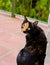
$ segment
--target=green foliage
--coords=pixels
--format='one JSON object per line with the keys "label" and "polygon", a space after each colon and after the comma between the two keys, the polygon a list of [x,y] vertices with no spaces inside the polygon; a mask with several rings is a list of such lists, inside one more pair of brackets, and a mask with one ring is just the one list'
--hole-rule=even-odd
{"label": "green foliage", "polygon": [[[16,0],[16,12],[15,13],[28,16],[29,17],[30,17],[42,20],[47,22],[48,18],[49,10],[49,8],[48,3],[49,5],[48,1],[49,0],[37,0],[35,8],[32,8],[32,5],[31,0]],[[7,11],[11,11],[12,10],[11,6],[12,8],[11,4],[12,6],[12,0],[0,0],[0,9],[6,10]]]}
{"label": "green foliage", "polygon": [[10,0],[0,0],[0,9],[4,10],[11,11],[10,2]]}

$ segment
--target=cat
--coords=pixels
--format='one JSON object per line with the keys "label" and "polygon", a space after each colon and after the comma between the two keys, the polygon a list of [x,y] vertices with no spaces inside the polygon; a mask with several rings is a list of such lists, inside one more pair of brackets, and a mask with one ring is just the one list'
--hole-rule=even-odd
{"label": "cat", "polygon": [[21,26],[22,32],[26,34],[26,44],[24,48],[20,51],[17,57],[17,65],[28,65],[29,62],[29,65],[44,65],[44,62],[46,54],[47,43],[47,39],[45,34],[43,30],[38,26],[38,21],[33,22],[33,23],[29,21],[28,20],[25,16],[24,19],[24,20]]}

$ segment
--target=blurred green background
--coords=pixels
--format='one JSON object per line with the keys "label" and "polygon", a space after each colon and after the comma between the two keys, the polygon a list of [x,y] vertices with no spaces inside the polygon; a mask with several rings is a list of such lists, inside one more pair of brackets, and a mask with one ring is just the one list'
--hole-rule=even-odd
{"label": "blurred green background", "polygon": [[[5,11],[9,11],[10,12],[12,11],[13,8],[15,8],[15,11],[14,11],[16,14],[24,15],[33,18],[47,22],[48,21],[48,14],[49,14],[49,5],[48,4],[49,4],[49,1],[48,0],[0,0],[0,10],[5,10]],[[13,7],[13,5],[15,6]],[[14,4],[15,4],[15,5]]]}

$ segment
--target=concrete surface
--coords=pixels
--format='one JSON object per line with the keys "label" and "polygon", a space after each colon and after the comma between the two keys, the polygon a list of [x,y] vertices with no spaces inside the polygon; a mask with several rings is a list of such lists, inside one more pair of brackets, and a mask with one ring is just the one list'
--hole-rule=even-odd
{"label": "concrete surface", "polygon": [[[25,36],[22,32],[21,29],[21,24],[23,20],[19,17],[15,18],[11,18],[11,17],[4,14],[1,14],[0,12],[0,65],[18,65],[16,63],[16,59],[18,52],[19,54],[20,49],[22,49],[24,47],[25,43]],[[48,33],[48,26],[46,25],[41,24],[43,23],[39,23],[39,26],[45,31],[46,37]],[[47,55],[45,63],[45,65],[49,65],[50,64],[49,60],[50,62],[50,56],[49,58],[50,54],[48,48],[47,50]],[[50,39],[50,36],[49,37]]]}

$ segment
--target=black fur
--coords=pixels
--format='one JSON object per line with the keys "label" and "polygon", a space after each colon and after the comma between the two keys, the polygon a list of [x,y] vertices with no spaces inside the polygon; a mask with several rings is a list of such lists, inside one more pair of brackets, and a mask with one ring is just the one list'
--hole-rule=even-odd
{"label": "black fur", "polygon": [[38,25],[38,21],[36,21],[33,23],[30,22],[25,18],[25,19],[22,25],[26,22],[25,21],[26,19],[28,23],[29,22],[29,23],[30,30],[28,32],[28,30],[24,33],[28,34],[26,36],[26,44],[24,48],[20,51],[17,57],[17,65],[44,65],[44,62],[46,54],[47,40],[47,39],[44,32]]}

